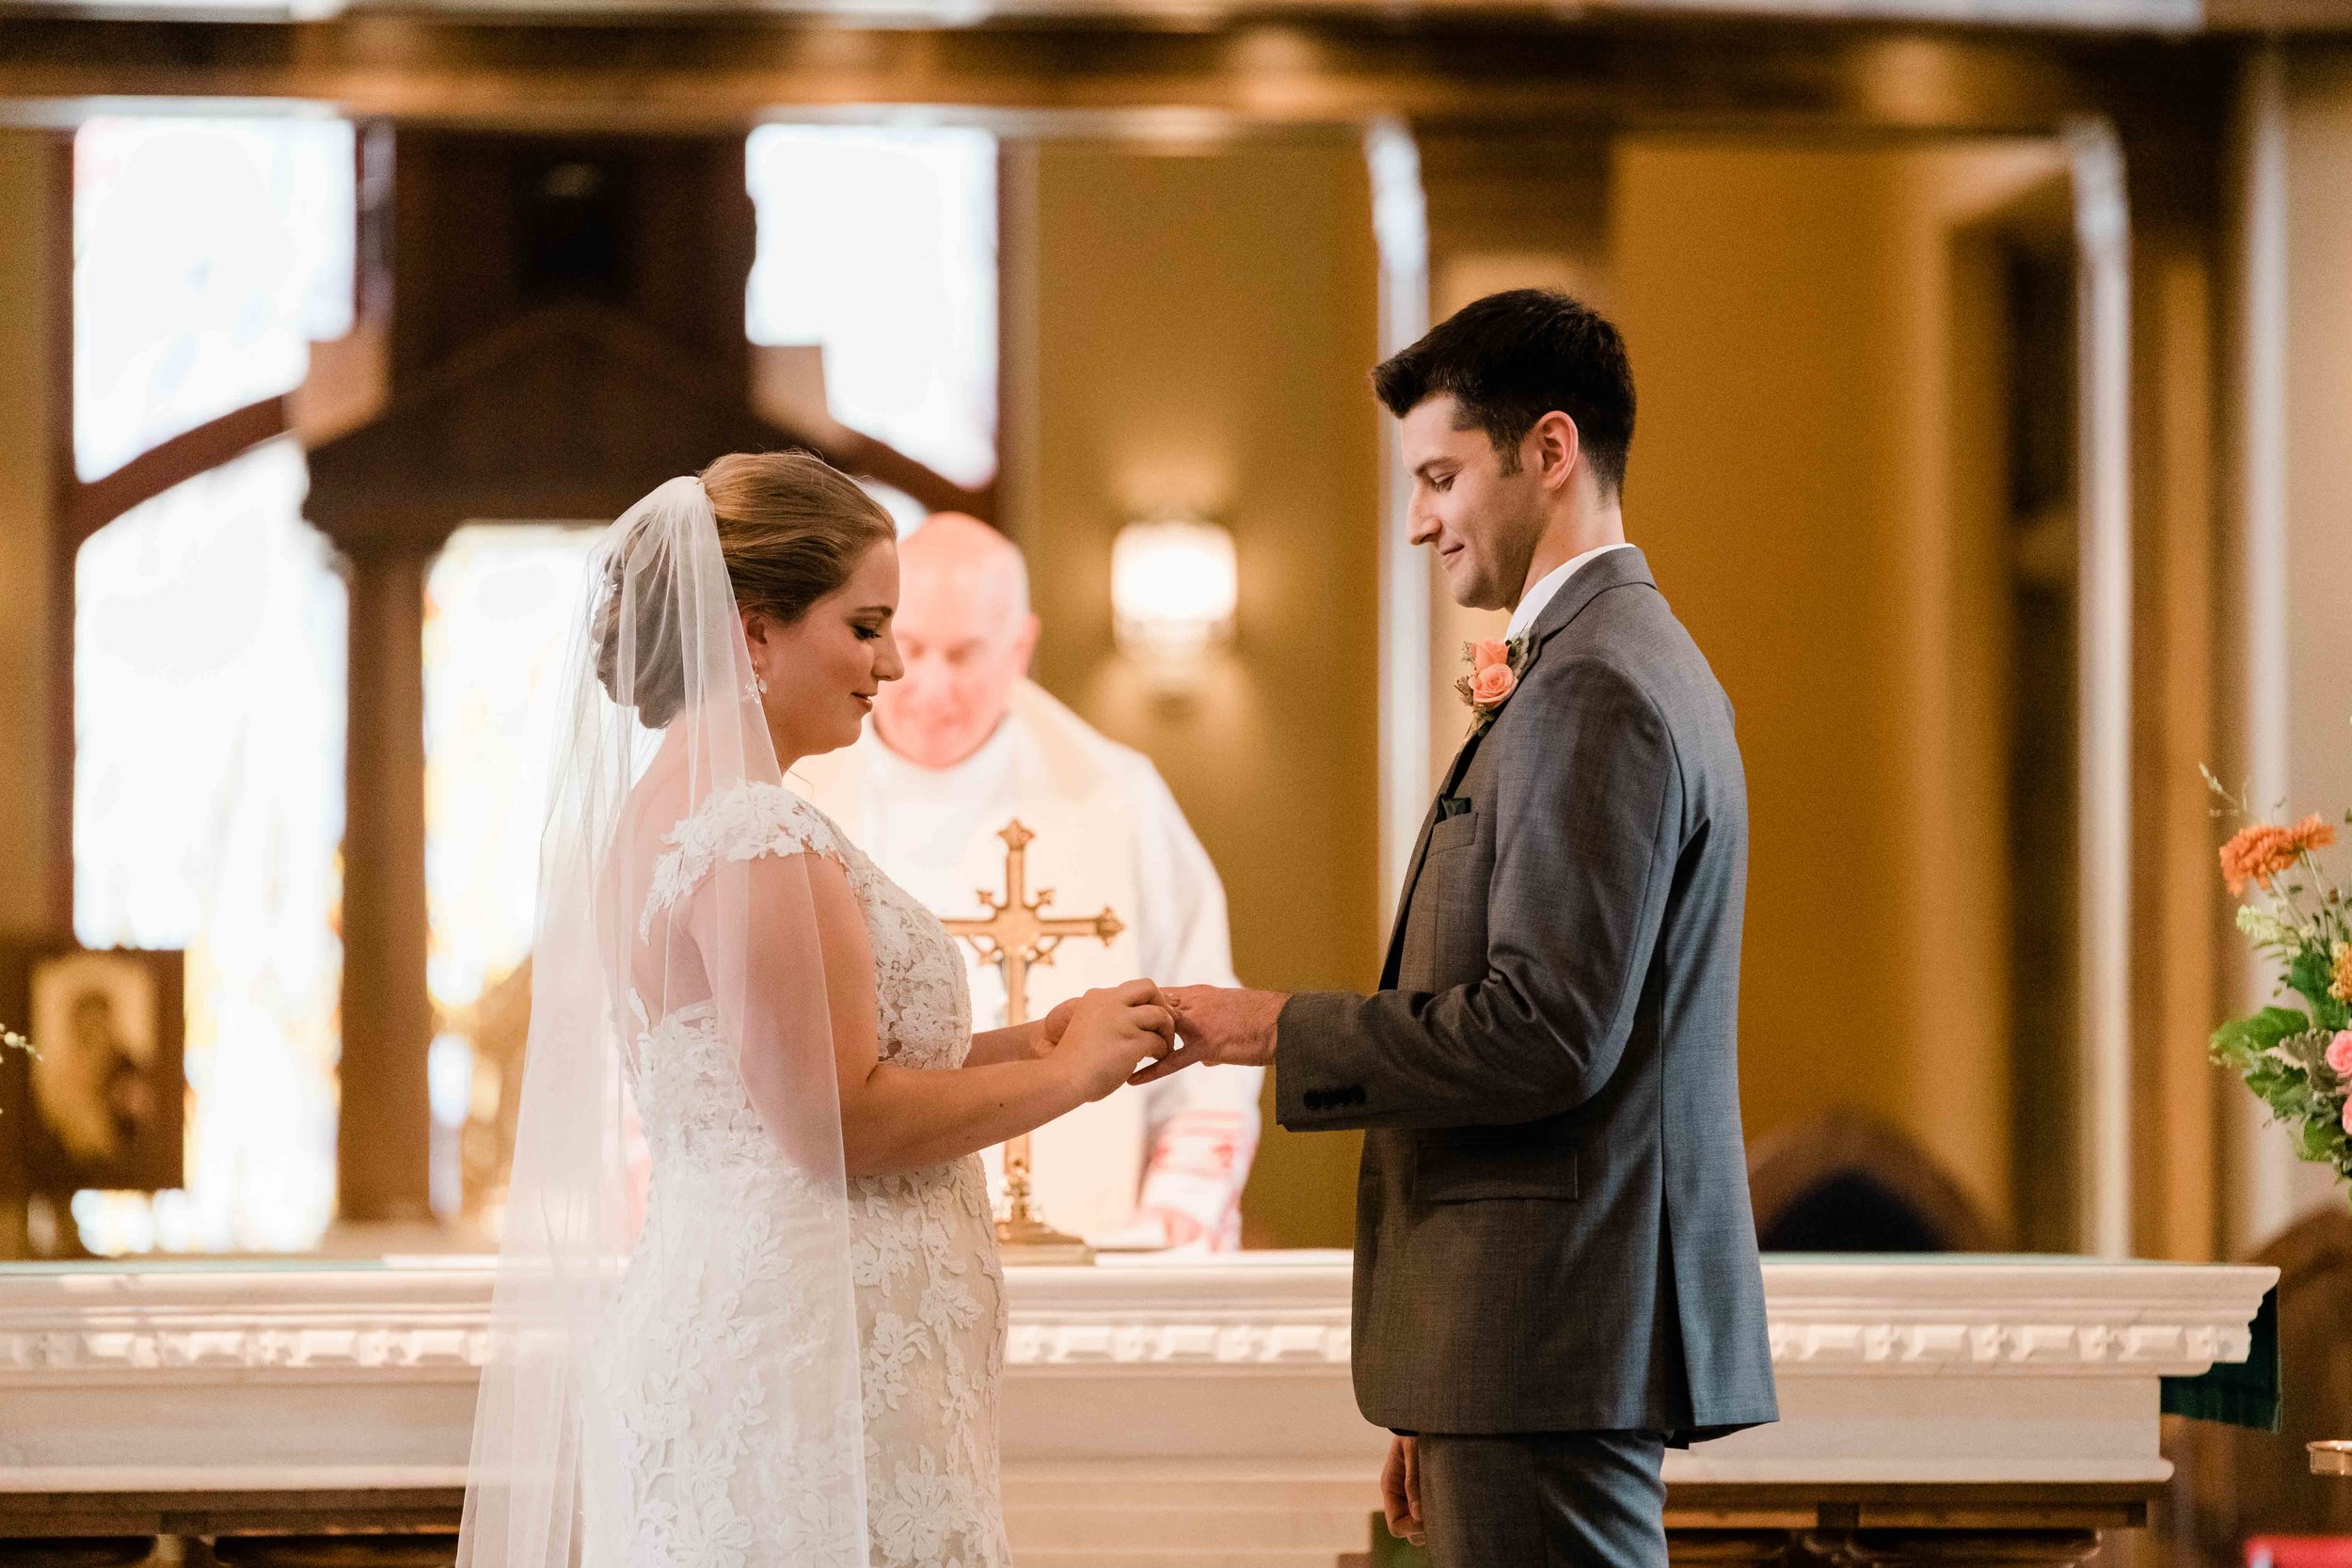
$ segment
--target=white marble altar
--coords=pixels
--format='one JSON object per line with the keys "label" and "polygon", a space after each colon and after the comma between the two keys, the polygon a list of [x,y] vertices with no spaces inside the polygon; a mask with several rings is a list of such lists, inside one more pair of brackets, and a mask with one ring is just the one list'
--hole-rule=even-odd
{"label": "white marble altar", "polygon": [[[2128,1525],[2170,1470],[2158,1450],[2158,1380],[2247,1354],[2249,1323],[2275,1270],[1957,1256],[1949,1259],[1773,1258],[1764,1266],[1784,1421],[1668,1458],[1671,1524],[1744,1529],[1897,1527],[1952,1502],[2075,1508],[2017,1522]],[[167,1494],[184,1513],[210,1497],[377,1496],[390,1518],[429,1517],[461,1485],[490,1277],[481,1259],[418,1258],[370,1263],[211,1263],[0,1267],[0,1536],[41,1534],[70,1497],[78,1530],[113,1517],[137,1529]],[[1347,1380],[1349,1260],[1344,1253],[1256,1253],[1175,1263],[1136,1260],[1014,1271],[1004,1439],[1009,1525],[1025,1564],[1153,1568],[1207,1561],[1322,1568],[1363,1548],[1385,1436],[1358,1417]]]}

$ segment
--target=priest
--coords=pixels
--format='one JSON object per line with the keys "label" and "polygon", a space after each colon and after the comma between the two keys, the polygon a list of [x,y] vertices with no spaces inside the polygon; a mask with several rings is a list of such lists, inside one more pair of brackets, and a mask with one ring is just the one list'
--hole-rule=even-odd
{"label": "priest", "polygon": [[[866,733],[854,747],[801,762],[792,778],[895,879],[944,917],[982,914],[977,890],[1002,890],[1006,844],[996,835],[1016,817],[1037,835],[1027,849],[1029,888],[1054,891],[1048,914],[1089,915],[1108,906],[1125,926],[1112,943],[1073,938],[1028,975],[1033,1014],[1090,988],[1144,974],[1163,984],[1233,985],[1224,892],[1215,868],[1151,761],[1104,736],[1025,676],[1041,625],[1030,610],[1026,568],[1016,546],[992,528],[966,515],[935,515],[900,543],[901,593],[894,626],[906,674],[881,689]],[[1035,1133],[1033,1186],[1041,1212],[1056,1227],[1109,1245],[1220,1250],[1239,1245],[1239,1200],[1258,1139],[1261,1068],[1221,1068],[1174,1075],[1144,1091],[1120,1093],[1083,1107]],[[1003,1023],[1005,991],[997,971],[972,958],[975,1029]]]}

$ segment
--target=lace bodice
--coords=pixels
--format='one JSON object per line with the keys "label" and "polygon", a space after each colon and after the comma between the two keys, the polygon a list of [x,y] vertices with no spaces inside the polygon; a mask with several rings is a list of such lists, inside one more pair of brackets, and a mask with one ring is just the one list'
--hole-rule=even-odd
{"label": "lace bodice", "polygon": [[[809,1413],[739,1369],[799,1359],[794,1336],[810,1318],[773,1239],[780,1226],[838,1218],[845,1196],[859,1330],[860,1409],[847,1418],[865,1432],[867,1517],[872,1568],[1003,1568],[1009,1561],[998,1499],[996,1412],[1005,1332],[1004,1300],[983,1176],[977,1156],[914,1172],[850,1180],[845,1192],[818,1193],[778,1150],[750,1097],[715,1008],[699,1001],[659,1017],[633,992],[628,1078],[653,1168],[644,1227],[606,1334],[606,1396],[618,1428],[633,1540],[629,1568],[735,1568],[818,1560],[808,1549],[811,1457],[796,1435]],[[875,965],[880,1056],[907,1068],[954,1069],[970,1050],[970,1006],[961,958],[937,919],[885,876],[820,811],[778,784],[749,784],[716,794],[668,836],[653,869],[638,932],[646,937],[723,862],[810,852],[840,864],[865,919]]]}
{"label": "lace bodice", "polygon": [[[723,862],[806,852],[824,856],[841,866],[865,917],[875,967],[880,1056],[920,1069],[959,1067],[970,1045],[970,1006],[965,970],[952,941],[935,917],[890,879],[822,813],[790,790],[772,784],[749,784],[715,795],[669,834],[654,866],[638,932],[643,940]],[[769,1137],[735,1076],[732,1053],[717,1034],[717,1020],[708,1004],[695,1004],[653,1020],[644,1000],[631,992],[640,1049],[632,1053],[631,1084],[649,1147],[659,1164],[666,1148],[765,1159],[773,1155]]]}

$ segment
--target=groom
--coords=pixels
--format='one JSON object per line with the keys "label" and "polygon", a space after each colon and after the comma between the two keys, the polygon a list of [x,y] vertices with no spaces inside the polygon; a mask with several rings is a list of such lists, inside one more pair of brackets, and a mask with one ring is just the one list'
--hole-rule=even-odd
{"label": "groom", "polygon": [[1776,1418],[1737,1096],[1736,1014],[1747,834],[1743,777],[1728,701],[1624,533],[1619,502],[1635,413],[1631,372],[1618,331],[1588,307],[1558,293],[1519,290],[1475,301],[1375,372],[1412,477],[1411,540],[1435,547],[1451,594],[1466,607],[1511,608],[1506,661],[1486,657],[1464,683],[1472,728],[1428,816],[1408,869],[1378,993],[1295,994],[1203,988],[1174,990],[1184,1049],[1138,1076],[1152,1079],[1192,1062],[1273,1065],[1279,1123],[1294,1131],[1368,1129],[1359,1190],[1354,1358],[1358,1401],[1367,1418],[1397,1433],[1382,1484],[1391,1529],[1425,1542],[1441,1568],[1606,1564],[1664,1568],[1662,1450]]}

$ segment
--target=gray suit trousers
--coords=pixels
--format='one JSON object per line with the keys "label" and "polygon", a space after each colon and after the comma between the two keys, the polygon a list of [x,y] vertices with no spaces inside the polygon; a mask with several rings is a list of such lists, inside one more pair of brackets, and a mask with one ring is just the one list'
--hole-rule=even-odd
{"label": "gray suit trousers", "polygon": [[1663,1527],[1662,1434],[1634,1431],[1506,1435],[1422,1435],[1419,1442],[1422,1498],[1427,1549],[1436,1568],[1668,1568]]}

